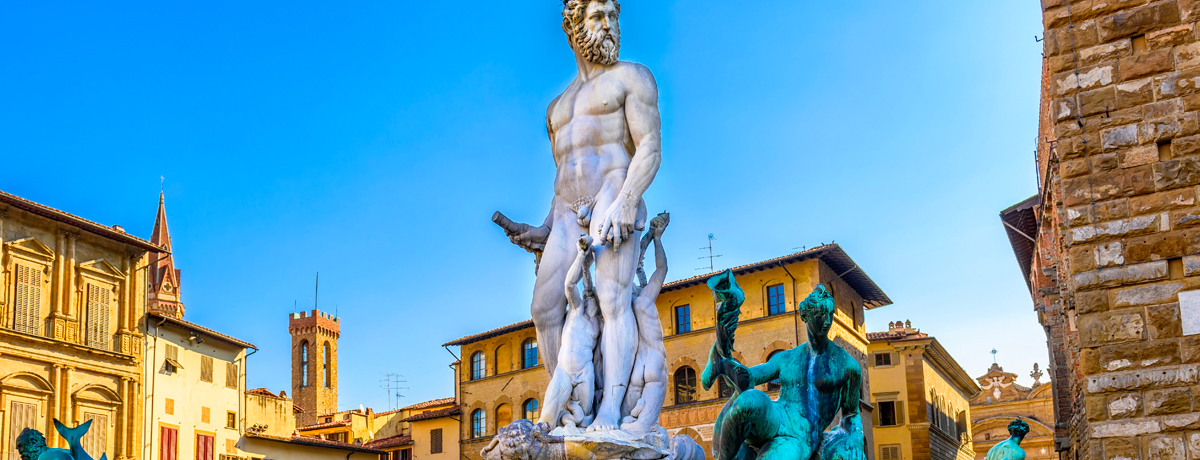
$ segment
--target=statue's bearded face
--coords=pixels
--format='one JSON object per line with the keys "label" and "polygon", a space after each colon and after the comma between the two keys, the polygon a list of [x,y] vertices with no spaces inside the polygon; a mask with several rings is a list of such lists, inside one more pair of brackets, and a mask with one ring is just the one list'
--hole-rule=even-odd
{"label": "statue's bearded face", "polygon": [[565,4],[563,12],[564,20],[563,27],[569,38],[573,49],[584,58],[593,63],[605,65],[613,65],[618,61],[620,49],[620,30],[618,21],[620,6],[617,0],[568,0]]}

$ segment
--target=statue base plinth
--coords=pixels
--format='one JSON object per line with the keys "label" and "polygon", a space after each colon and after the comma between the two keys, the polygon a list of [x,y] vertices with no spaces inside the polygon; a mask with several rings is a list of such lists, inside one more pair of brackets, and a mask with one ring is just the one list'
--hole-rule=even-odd
{"label": "statue base plinth", "polygon": [[586,430],[572,427],[558,427],[549,434],[563,439],[566,460],[659,460],[670,456],[670,438],[665,429],[658,427],[648,433],[631,433],[620,430],[588,432]]}

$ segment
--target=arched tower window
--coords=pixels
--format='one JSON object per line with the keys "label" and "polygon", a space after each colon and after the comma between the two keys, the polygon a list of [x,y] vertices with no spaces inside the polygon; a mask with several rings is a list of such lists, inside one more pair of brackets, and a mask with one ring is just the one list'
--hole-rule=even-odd
{"label": "arched tower window", "polygon": [[510,404],[500,404],[496,409],[496,425],[497,429],[508,426],[512,421],[512,408]]}
{"label": "arched tower window", "polygon": [[482,409],[477,409],[472,413],[471,438],[479,438],[485,436],[486,424],[486,412]]}
{"label": "arched tower window", "polygon": [[471,356],[471,365],[470,376],[471,380],[475,380],[483,378],[486,374],[486,360],[484,354],[481,352],[477,352]]}
{"label": "arched tower window", "polygon": [[696,396],[696,371],[687,365],[678,369],[674,374],[675,405],[694,401]]}
{"label": "arched tower window", "polygon": [[331,388],[332,384],[331,379],[331,345],[327,340],[323,346],[323,357],[322,355],[324,370],[324,386],[327,388]]}
{"label": "arched tower window", "polygon": [[300,361],[300,386],[305,387],[309,385],[308,379],[309,373],[309,343],[306,341],[302,341],[299,347]]}
{"label": "arched tower window", "polygon": [[522,345],[522,368],[525,369],[537,366],[539,364],[538,349],[538,344],[535,338],[531,338],[524,341]]}
{"label": "arched tower window", "polygon": [[524,402],[522,407],[524,420],[536,421],[539,417],[539,403],[536,399],[530,398]]}

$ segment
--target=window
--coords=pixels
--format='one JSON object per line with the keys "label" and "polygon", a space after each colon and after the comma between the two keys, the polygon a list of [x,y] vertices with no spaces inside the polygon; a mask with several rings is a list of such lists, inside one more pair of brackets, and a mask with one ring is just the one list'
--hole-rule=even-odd
{"label": "window", "polygon": [[876,426],[894,426],[903,425],[905,422],[903,415],[903,404],[896,401],[883,401],[878,403],[878,409],[876,412]]}
{"label": "window", "polygon": [[236,412],[231,411],[227,411],[226,424],[226,429],[236,429],[237,425],[237,416]]}
{"label": "window", "polygon": [[22,264],[16,264],[17,273],[14,325],[15,331],[36,335],[40,333],[40,305],[42,298],[42,271]]}
{"label": "window", "polygon": [[[42,429],[38,424],[38,405],[16,401],[10,402],[8,446],[15,446],[17,438],[25,428]],[[19,459],[14,448],[9,458],[15,460]]]}
{"label": "window", "polygon": [[680,334],[692,331],[691,324],[690,305],[683,305],[681,306],[676,306],[674,310],[675,312],[676,334]]}
{"label": "window", "polygon": [[471,356],[471,363],[470,376],[471,380],[476,380],[485,377],[486,373],[486,360],[484,354],[481,352],[477,352]]}
{"label": "window", "polygon": [[768,315],[775,315],[783,313],[786,311],[786,305],[784,293],[784,285],[780,284],[767,287]]}
{"label": "window", "polygon": [[392,456],[392,460],[411,460],[411,449],[401,449],[393,452]]}
{"label": "window", "polygon": [[106,350],[112,349],[112,342],[109,325],[111,310],[110,305],[112,290],[93,284],[87,283],[86,342],[88,347]]}
{"label": "window", "polygon": [[431,442],[430,443],[430,454],[438,454],[443,452],[443,430],[440,428],[431,430],[430,435]]}
{"label": "window", "polygon": [[84,412],[84,422],[91,421],[92,424],[81,440],[81,445],[86,452],[95,452],[102,453],[108,451],[107,441],[107,437],[109,425],[109,416],[106,414],[101,414]]}
{"label": "window", "polygon": [[166,344],[164,349],[165,353],[164,371],[169,374],[176,372],[184,367],[178,362],[178,354],[179,348],[173,345]]}
{"label": "window", "polygon": [[160,428],[160,451],[159,460],[177,460],[178,448],[178,429],[164,426]]}
{"label": "window", "polygon": [[[779,391],[781,388],[780,380],[777,378],[767,383],[766,387],[768,392],[773,391]],[[768,355],[767,361],[768,362],[776,355],[783,350],[777,350]]]}
{"label": "window", "polygon": [[695,401],[696,389],[696,371],[690,367],[685,366],[678,369],[674,375],[675,399],[675,404],[680,404]]}
{"label": "window", "polygon": [[211,423],[211,409],[208,407],[201,407],[201,423]]}
{"label": "window", "polygon": [[891,353],[876,353],[874,358],[875,366],[887,366],[892,365]]}
{"label": "window", "polygon": [[733,394],[733,388],[727,383],[725,378],[719,376],[718,381],[718,397],[723,398],[731,397]]}
{"label": "window", "polygon": [[485,436],[486,426],[486,415],[485,411],[481,409],[477,409],[472,414],[471,437],[474,438],[479,438]]}
{"label": "window", "polygon": [[525,401],[522,407],[524,419],[536,422],[539,417],[539,402],[535,399],[532,398]]}
{"label": "window", "polygon": [[174,415],[174,399],[170,398],[166,398],[164,404],[164,413],[168,415]]}
{"label": "window", "polygon": [[213,460],[214,456],[214,435],[196,434],[196,460]]}
{"label": "window", "polygon": [[885,445],[880,447],[880,451],[879,460],[901,460],[901,445]]}
{"label": "window", "polygon": [[323,346],[323,354],[322,358],[323,362],[324,378],[324,385],[327,389],[332,387],[331,376],[332,371],[331,362],[331,347],[330,342],[326,341]]}
{"label": "window", "polygon": [[496,425],[497,429],[506,426],[512,422],[512,409],[510,404],[501,404],[496,409]]}
{"label": "window", "polygon": [[229,362],[231,363],[226,363],[226,387],[235,389],[238,388],[238,367],[236,364]]}
{"label": "window", "polygon": [[525,369],[537,366],[539,364],[538,349],[538,344],[536,339],[527,339],[522,345],[522,368]]}
{"label": "window", "polygon": [[209,356],[201,356],[201,373],[200,380],[204,382],[213,382],[213,358]]}
{"label": "window", "polygon": [[309,345],[307,341],[302,341],[300,345],[300,367],[301,381],[300,386],[305,387],[309,385]]}

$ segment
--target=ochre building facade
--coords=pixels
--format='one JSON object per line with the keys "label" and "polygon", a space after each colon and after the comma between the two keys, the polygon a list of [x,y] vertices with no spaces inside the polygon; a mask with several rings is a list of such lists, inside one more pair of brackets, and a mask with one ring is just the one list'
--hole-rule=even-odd
{"label": "ochre building facade", "polygon": [[147,253],[161,250],[149,242],[127,234],[120,226],[104,226],[0,191],[0,418],[3,424],[0,452],[7,459],[16,459],[15,438],[26,427],[44,432],[51,447],[66,447],[51,423],[54,418],[73,425],[90,420],[94,423],[83,443],[88,452],[103,452],[113,459],[141,458],[143,407],[142,355]]}
{"label": "ochre building facade", "polygon": [[1044,65],[1037,161],[1037,196],[1002,212],[1002,220],[1032,294],[1034,308],[1047,332],[1055,409],[1055,447],[1063,460],[1179,458],[1200,456],[1200,338],[1198,334],[1200,274],[1200,154],[1200,40],[1196,28],[1198,3],[1189,0],[1127,1],[1042,0]]}
{"label": "ochre building facade", "polygon": [[[868,341],[863,321],[865,310],[892,304],[890,298],[834,243],[791,255],[733,268],[746,297],[741,314],[737,339],[738,360],[749,366],[761,364],[778,351],[794,348],[807,340],[805,325],[795,306],[822,282],[833,291],[837,308],[830,336],[865,366]],[[456,392],[462,405],[461,452],[466,459],[479,460],[480,452],[499,428],[519,418],[537,419],[549,377],[538,354],[535,330],[531,320],[459,339],[444,345],[460,347],[461,362],[454,363],[458,380]],[[698,383],[715,336],[715,303],[706,282],[714,273],[667,283],[657,301],[667,355],[669,384],[660,423],[673,435],[684,434],[694,438],[711,457],[713,422],[727,398],[716,385],[705,391]],[[864,372],[862,420],[872,420],[873,408],[869,403],[870,377]],[[775,397],[778,391],[768,383],[760,388]],[[872,426],[864,426],[870,444]]]}
{"label": "ochre building facade", "polygon": [[972,460],[975,455],[971,432],[970,398],[981,390],[936,338],[913,328],[909,321],[889,323],[889,331],[869,333],[868,372],[872,381],[871,400],[875,408],[873,420],[876,456],[878,460]]}
{"label": "ochre building facade", "polygon": [[1035,380],[1032,387],[1025,387],[1016,383],[1017,374],[1006,372],[996,363],[985,374],[976,379],[982,391],[971,399],[971,421],[977,460],[985,460],[987,451],[998,443],[1009,438],[1008,425],[1019,417],[1030,426],[1030,431],[1020,444],[1026,453],[1026,460],[1054,460],[1059,456],[1054,450],[1054,414],[1050,383],[1041,383],[1040,379],[1044,374],[1035,367],[1031,375]]}

